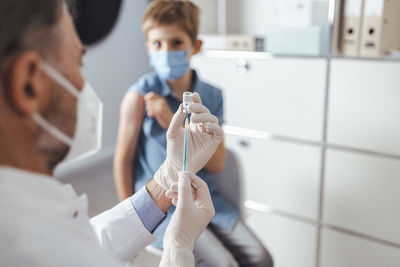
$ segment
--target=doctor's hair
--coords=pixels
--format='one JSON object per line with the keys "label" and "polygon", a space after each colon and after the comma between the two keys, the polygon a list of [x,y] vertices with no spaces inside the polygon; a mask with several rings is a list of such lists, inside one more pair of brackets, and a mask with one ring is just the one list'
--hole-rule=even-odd
{"label": "doctor's hair", "polygon": [[57,28],[58,23],[60,22],[64,3],[68,3],[68,7],[72,7],[72,2],[63,0],[0,0],[0,67],[1,81],[3,81],[7,66],[17,57],[21,54],[27,51],[32,50],[36,51],[45,58],[51,56],[50,48],[54,47],[59,39]]}
{"label": "doctor's hair", "polygon": [[165,25],[176,24],[184,31],[188,34],[194,44],[196,40],[199,32],[200,16],[200,10],[197,5],[189,1],[185,0],[153,0],[149,6],[144,16],[142,25],[142,29],[146,36],[150,30],[160,25]]}

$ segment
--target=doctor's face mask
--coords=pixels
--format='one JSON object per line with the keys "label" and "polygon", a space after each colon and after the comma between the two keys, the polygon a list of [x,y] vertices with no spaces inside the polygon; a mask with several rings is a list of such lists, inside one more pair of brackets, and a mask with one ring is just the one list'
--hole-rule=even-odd
{"label": "doctor's face mask", "polygon": [[87,81],[85,81],[83,89],[80,91],[62,75],[47,63],[41,63],[40,67],[45,73],[69,93],[77,99],[77,108],[76,112],[77,116],[74,136],[72,138],[51,123],[38,113],[33,114],[33,120],[46,132],[69,147],[69,152],[62,162],[69,162],[78,160],[97,152],[101,146],[101,135],[102,111],[103,105],[96,93]]}

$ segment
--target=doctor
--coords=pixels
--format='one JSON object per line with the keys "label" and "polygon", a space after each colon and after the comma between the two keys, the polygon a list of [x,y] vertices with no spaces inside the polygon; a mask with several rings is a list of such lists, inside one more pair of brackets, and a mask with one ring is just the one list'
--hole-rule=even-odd
{"label": "doctor", "polygon": [[[172,202],[178,206],[164,237],[164,251],[160,266],[194,266],[192,250],[196,240],[214,215],[214,210],[206,183],[192,174],[179,174],[183,145],[183,132],[182,125],[185,115],[181,108],[175,114],[167,134],[167,158],[153,179],[133,196],[123,201],[113,208],[91,219],[87,215],[88,203],[85,195],[78,197],[70,185],[63,185],[52,178],[53,169],[63,160],[74,158],[95,149],[100,141],[97,134],[101,117],[101,103],[96,94],[82,76],[80,70],[84,49],[77,35],[66,4],[64,0],[0,0],[0,217],[0,266],[118,266],[129,261],[143,248],[155,240],[151,233],[163,219]],[[221,140],[223,133],[216,120],[202,104],[199,96],[195,95],[189,109],[192,113],[189,140],[188,163],[192,173],[201,169],[213,154]]]}

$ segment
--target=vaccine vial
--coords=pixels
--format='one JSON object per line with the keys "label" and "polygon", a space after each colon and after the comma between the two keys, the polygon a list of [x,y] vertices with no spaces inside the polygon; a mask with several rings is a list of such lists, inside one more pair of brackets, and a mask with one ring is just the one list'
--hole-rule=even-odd
{"label": "vaccine vial", "polygon": [[189,104],[193,103],[192,102],[192,95],[194,95],[190,92],[184,92],[183,95],[183,104],[184,112],[187,113],[188,113],[188,108]]}

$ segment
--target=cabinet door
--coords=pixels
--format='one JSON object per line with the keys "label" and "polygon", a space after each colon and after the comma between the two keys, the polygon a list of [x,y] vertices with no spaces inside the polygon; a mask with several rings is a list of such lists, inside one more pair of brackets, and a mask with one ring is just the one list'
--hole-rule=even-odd
{"label": "cabinet door", "polygon": [[322,136],[323,109],[326,73],[326,59],[301,59],[285,58],[240,60],[233,58],[215,58],[203,56],[198,56],[193,59],[193,66],[198,69],[201,77],[224,90],[225,116],[227,125],[270,131],[272,133],[320,141]]}
{"label": "cabinet door", "polygon": [[328,150],[327,156],[324,209],[324,221],[349,229],[400,244],[400,196],[399,192],[400,184],[400,160],[396,160],[353,153],[343,152],[332,150]]}
{"label": "cabinet door", "polygon": [[376,267],[380,266],[385,267],[398,267],[400,264],[400,249],[391,247],[377,243],[329,230],[323,230],[322,235],[322,242],[321,267],[336,267],[340,266],[351,267]]}
{"label": "cabinet door", "polygon": [[226,135],[225,139],[226,147],[234,152],[238,159],[240,166],[244,195],[245,199],[254,201],[265,204],[274,208],[315,219],[317,218],[320,165],[320,149],[301,145],[278,142],[235,136]]}
{"label": "cabinet door", "polygon": [[245,222],[267,248],[273,257],[275,267],[308,267],[315,266],[316,238],[317,228],[316,226],[277,216],[247,209],[246,209],[244,213]]}
{"label": "cabinet door", "polygon": [[386,153],[400,155],[400,62],[392,62],[370,61],[364,60],[356,61],[334,59],[332,63],[330,83],[330,91],[328,139],[329,142],[354,147]]}

